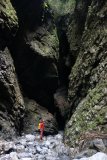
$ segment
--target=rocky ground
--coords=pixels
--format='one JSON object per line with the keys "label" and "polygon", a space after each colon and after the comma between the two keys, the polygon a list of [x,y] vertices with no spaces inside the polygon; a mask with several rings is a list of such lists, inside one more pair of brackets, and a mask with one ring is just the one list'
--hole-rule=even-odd
{"label": "rocky ground", "polygon": [[70,153],[70,149],[64,145],[63,141],[62,143],[63,138],[62,133],[61,133],[54,136],[49,136],[42,138],[44,139],[40,141],[39,136],[38,134],[34,135],[23,135],[23,136],[13,140],[9,142],[5,141],[0,142],[1,152],[0,160],[35,160],[70,160],[69,153]]}
{"label": "rocky ground", "polygon": [[[98,152],[94,150],[85,150],[84,152],[78,153],[77,153],[78,151],[72,148],[70,148],[63,143],[63,132],[59,132],[57,135],[51,136],[51,135],[46,137],[45,135],[43,139],[44,140],[40,140],[40,137],[38,133],[34,134],[29,134],[21,136],[22,137],[14,138],[14,139],[10,141],[6,141],[2,140],[0,142],[0,160],[103,160],[107,160],[107,155],[102,152]],[[100,150],[103,146],[104,147],[101,143],[102,142],[97,140],[96,142],[96,146],[97,150],[99,145]],[[89,155],[94,155],[90,157],[89,156]],[[98,143],[99,141],[100,143]],[[74,158],[75,156],[75,159]]]}

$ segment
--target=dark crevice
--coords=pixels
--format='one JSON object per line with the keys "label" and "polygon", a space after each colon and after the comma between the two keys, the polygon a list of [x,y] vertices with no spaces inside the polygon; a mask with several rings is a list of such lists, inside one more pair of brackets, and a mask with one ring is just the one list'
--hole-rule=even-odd
{"label": "dark crevice", "polygon": [[70,54],[70,48],[67,38],[66,33],[67,32],[63,30],[58,26],[61,25],[59,21],[59,24],[57,24],[57,32],[59,40],[59,58],[58,65],[59,81],[59,87],[65,86],[68,87],[68,83],[69,83],[68,77],[70,73],[71,69],[72,57]]}
{"label": "dark crevice", "polygon": [[59,42],[59,61],[58,65],[59,75],[60,86],[68,86],[69,81],[68,78],[69,75],[71,70],[71,57],[69,51],[70,53],[70,48],[67,38],[65,31],[58,30]]}
{"label": "dark crevice", "polygon": [[99,64],[101,60],[99,60],[95,61],[95,62],[92,66],[93,69],[97,67]]}
{"label": "dark crevice", "polygon": [[2,131],[2,125],[0,125],[0,131]]}
{"label": "dark crevice", "polygon": [[[32,30],[33,30],[36,25],[40,23],[41,23],[42,15],[42,4],[43,0],[32,0],[32,2],[31,2],[28,0],[11,0],[12,3],[17,13],[19,21],[19,24],[21,28],[28,28]],[[36,16],[36,21],[35,19]]]}
{"label": "dark crevice", "polygon": [[64,130],[65,126],[65,122],[66,122],[63,116],[62,116],[60,111],[59,108],[57,108],[55,109],[56,117],[55,115],[58,125],[58,129],[60,130]]}

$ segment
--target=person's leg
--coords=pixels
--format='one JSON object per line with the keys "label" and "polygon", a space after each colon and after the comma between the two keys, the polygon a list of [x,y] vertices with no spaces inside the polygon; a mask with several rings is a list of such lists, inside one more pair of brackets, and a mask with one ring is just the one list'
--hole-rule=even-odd
{"label": "person's leg", "polygon": [[42,130],[40,130],[40,140],[42,140]]}
{"label": "person's leg", "polygon": [[43,137],[43,133],[44,131],[42,129],[42,139]]}
{"label": "person's leg", "polygon": [[43,130],[41,130],[40,134],[40,138],[42,141],[43,137]]}

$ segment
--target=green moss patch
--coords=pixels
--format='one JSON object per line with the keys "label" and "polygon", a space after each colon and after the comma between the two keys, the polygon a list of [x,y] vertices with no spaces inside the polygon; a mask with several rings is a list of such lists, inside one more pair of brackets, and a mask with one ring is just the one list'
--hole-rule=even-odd
{"label": "green moss patch", "polygon": [[13,7],[10,1],[11,0],[1,0],[0,5],[0,17],[4,19],[5,17],[5,22],[8,27],[11,27],[15,25],[18,25],[18,19],[16,13],[16,12]]}
{"label": "green moss patch", "polygon": [[62,0],[64,1],[60,0],[47,0],[47,2],[53,11],[54,13],[55,18],[59,17],[57,16],[62,16],[71,12],[72,8],[74,8],[75,4],[75,0]]}
{"label": "green moss patch", "polygon": [[75,146],[79,139],[81,135],[88,131],[98,131],[103,132],[107,131],[107,128],[103,126],[107,120],[106,119],[106,115],[107,109],[106,100],[107,92],[106,94],[107,88],[107,84],[106,80],[95,87],[94,89],[90,90],[86,98],[84,98],[78,106],[75,112],[66,126],[65,134],[67,139],[67,143],[71,146]]}

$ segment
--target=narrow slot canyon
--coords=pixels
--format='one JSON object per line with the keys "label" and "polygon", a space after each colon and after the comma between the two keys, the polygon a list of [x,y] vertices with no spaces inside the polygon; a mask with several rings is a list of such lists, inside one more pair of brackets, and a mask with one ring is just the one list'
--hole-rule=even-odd
{"label": "narrow slot canyon", "polygon": [[[107,41],[107,1],[105,0],[30,0],[1,0],[0,3],[0,160],[83,160],[107,160],[107,117],[106,113],[107,109]],[[44,128],[38,128],[40,123],[44,123]]]}

